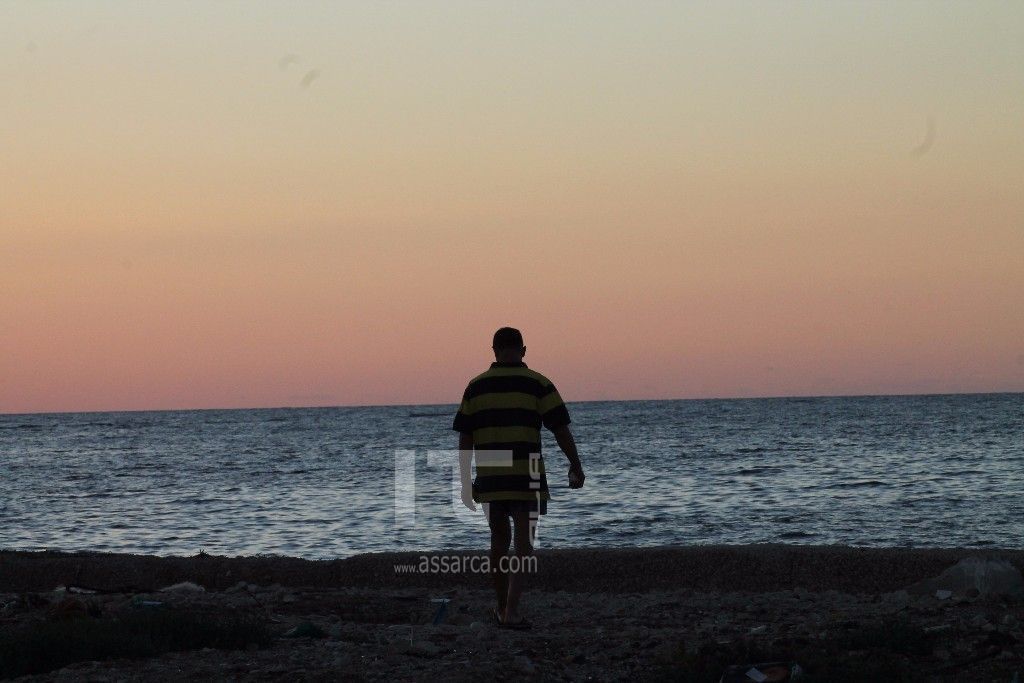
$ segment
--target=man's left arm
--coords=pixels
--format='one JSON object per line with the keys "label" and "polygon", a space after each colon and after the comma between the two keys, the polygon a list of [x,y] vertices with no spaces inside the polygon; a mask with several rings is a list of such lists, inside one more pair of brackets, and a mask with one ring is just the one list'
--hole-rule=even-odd
{"label": "man's left arm", "polygon": [[461,486],[461,494],[464,505],[471,510],[476,510],[476,506],[472,495],[472,473],[473,439],[472,433],[466,432],[459,432],[459,463]]}
{"label": "man's left arm", "polygon": [[567,409],[560,395],[554,385],[550,384],[547,391],[539,400],[539,410],[541,414],[542,423],[554,434],[557,444],[569,461],[570,467],[568,475],[570,488],[577,489],[583,486],[585,477],[573,435],[569,427],[571,420]]}

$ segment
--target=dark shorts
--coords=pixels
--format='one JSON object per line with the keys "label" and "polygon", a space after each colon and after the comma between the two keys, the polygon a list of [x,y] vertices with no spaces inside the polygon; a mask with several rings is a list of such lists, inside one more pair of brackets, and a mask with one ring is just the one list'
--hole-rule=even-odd
{"label": "dark shorts", "polygon": [[485,513],[488,519],[493,515],[508,517],[512,517],[516,513],[521,514],[526,513],[536,516],[547,514],[547,500],[500,500],[487,503],[483,503]]}

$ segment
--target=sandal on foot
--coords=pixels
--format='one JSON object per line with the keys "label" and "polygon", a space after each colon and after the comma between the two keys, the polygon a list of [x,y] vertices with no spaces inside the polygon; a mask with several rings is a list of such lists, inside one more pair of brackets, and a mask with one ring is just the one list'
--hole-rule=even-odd
{"label": "sandal on foot", "polygon": [[517,622],[502,622],[500,626],[504,629],[511,629],[514,631],[527,631],[530,627],[534,626],[522,618]]}

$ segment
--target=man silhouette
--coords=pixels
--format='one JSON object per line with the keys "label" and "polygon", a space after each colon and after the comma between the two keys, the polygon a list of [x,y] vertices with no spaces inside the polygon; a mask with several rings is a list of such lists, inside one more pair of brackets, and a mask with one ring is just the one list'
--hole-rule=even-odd
{"label": "man silhouette", "polygon": [[[560,448],[569,460],[569,487],[582,488],[585,478],[571,430],[569,414],[553,383],[541,374],[528,368],[523,361],[526,351],[521,333],[516,329],[504,326],[494,334],[492,347],[496,358],[489,369],[469,382],[452,427],[459,432],[460,466],[463,503],[473,511],[476,503],[483,503],[491,533],[490,564],[497,601],[494,617],[499,625],[511,628],[529,628],[529,623],[519,613],[518,607],[523,588],[525,558],[532,556],[534,535],[540,515],[544,514],[550,497],[541,450],[541,425],[552,431]],[[516,561],[512,562],[506,556],[513,537]],[[474,452],[476,457],[476,479],[472,481],[471,468]]]}

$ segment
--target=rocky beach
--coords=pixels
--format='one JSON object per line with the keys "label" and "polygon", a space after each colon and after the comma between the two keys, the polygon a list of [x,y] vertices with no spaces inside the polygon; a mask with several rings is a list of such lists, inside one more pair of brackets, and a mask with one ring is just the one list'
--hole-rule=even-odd
{"label": "rocky beach", "polygon": [[486,575],[471,572],[423,573],[396,570],[397,565],[421,566],[424,557],[472,557],[466,553],[378,553],[322,562],[283,557],[164,557],[106,554],[5,551],[0,557],[0,676],[40,680],[420,680],[443,677],[447,680],[656,680],[719,681],[730,665],[746,669],[777,661],[806,681],[1009,681],[1024,665],[1024,589],[1020,577],[1024,550],[886,549],[770,545],[557,550],[539,551],[537,572],[530,577],[524,607],[533,628],[524,632],[499,628],[489,615],[493,600]]}

